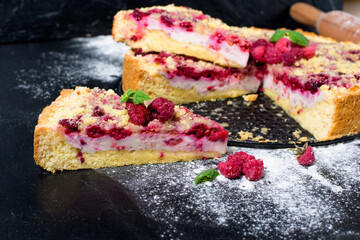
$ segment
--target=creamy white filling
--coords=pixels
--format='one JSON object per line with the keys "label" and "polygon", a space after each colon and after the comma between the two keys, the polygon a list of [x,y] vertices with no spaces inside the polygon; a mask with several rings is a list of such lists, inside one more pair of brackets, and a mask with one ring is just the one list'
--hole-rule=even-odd
{"label": "creamy white filling", "polygon": [[183,76],[175,76],[169,80],[169,84],[173,87],[179,88],[187,90],[194,88],[199,94],[204,95],[214,90],[219,91],[224,91],[234,89],[243,89],[251,92],[255,92],[259,89],[260,81],[254,76],[245,76],[245,78],[241,80],[233,76],[228,77],[224,81],[220,81],[216,79],[210,81],[202,76],[199,80],[190,79]]}
{"label": "creamy white filling", "polygon": [[[148,150],[171,151],[213,151],[221,153],[219,154],[224,154],[226,149],[227,141],[210,141],[206,138],[197,139],[193,136],[183,135],[177,136],[183,140],[175,145],[169,145],[164,142],[175,137],[170,134],[142,134],[136,133],[123,139],[117,140],[109,136],[105,136],[98,138],[91,138],[86,135],[81,135],[76,132],[66,135],[66,140],[74,147],[81,150],[83,152],[93,153],[98,151],[117,150]],[[80,144],[81,140],[87,144]]]}
{"label": "creamy white filling", "polygon": [[307,91],[304,92],[299,89],[293,90],[289,87],[285,86],[280,80],[277,84],[273,81],[274,77],[272,74],[269,74],[264,77],[264,81],[263,85],[264,89],[269,89],[273,91],[278,94],[281,98],[285,99],[289,99],[291,105],[295,107],[295,106],[300,105],[304,107],[311,108],[318,102],[322,101],[326,99],[326,96],[320,91],[317,92],[313,94],[311,92]]}
{"label": "creamy white filling", "polygon": [[221,44],[217,45],[218,50],[211,47],[213,42],[213,40],[209,38],[211,36],[204,35],[194,32],[189,32],[178,27],[168,27],[162,24],[157,20],[149,17],[146,19],[147,23],[147,28],[150,30],[160,30],[166,33],[172,38],[177,41],[182,42],[191,43],[191,44],[203,46],[210,49],[210,51],[217,53],[221,55],[227,59],[245,67],[247,63],[249,56],[249,52],[245,52],[241,50],[242,49],[235,45],[230,46],[225,40]]}

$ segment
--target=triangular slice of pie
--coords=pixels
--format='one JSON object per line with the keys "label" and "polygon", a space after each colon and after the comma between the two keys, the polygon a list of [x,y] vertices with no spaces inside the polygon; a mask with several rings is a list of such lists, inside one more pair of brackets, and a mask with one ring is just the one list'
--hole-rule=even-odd
{"label": "triangular slice of pie", "polygon": [[184,107],[175,106],[172,102],[164,98],[159,98],[142,103],[126,102],[121,103],[121,97],[112,90],[104,90],[97,88],[91,89],[84,87],[78,87],[74,90],[63,90],[58,98],[40,114],[34,135],[34,158],[36,163],[46,170],[53,172],[60,170],[70,170],[121,166],[133,164],[146,164],[175,162],[218,157],[225,153],[229,133],[218,123],[207,118],[194,114]]}

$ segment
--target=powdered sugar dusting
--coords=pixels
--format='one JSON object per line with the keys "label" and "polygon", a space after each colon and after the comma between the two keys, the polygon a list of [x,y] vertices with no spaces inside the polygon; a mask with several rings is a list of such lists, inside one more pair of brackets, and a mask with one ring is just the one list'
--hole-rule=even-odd
{"label": "powdered sugar dusting", "polygon": [[341,229],[341,223],[348,220],[348,212],[360,214],[360,206],[351,204],[349,197],[360,199],[360,191],[358,187],[360,181],[359,168],[360,162],[356,155],[360,139],[353,142],[315,148],[316,162],[313,166],[305,167],[298,164],[292,152],[286,149],[278,150],[252,149],[229,147],[227,154],[241,150],[245,151],[263,160],[265,169],[263,178],[257,182],[251,182],[244,178],[232,180],[219,176],[214,181],[195,186],[194,181],[195,176],[202,171],[211,168],[216,168],[219,161],[224,161],[226,157],[211,160],[154,165],[131,166],[119,168],[97,170],[124,185],[133,195],[134,200],[145,216],[159,223],[159,232],[159,236],[166,238],[184,238],[192,231],[201,232],[202,227],[208,229],[217,229],[212,236],[221,238],[223,232],[231,233],[235,236],[246,238],[250,237],[267,238],[276,236],[278,238],[342,236],[359,237],[360,232]]}
{"label": "powdered sugar dusting", "polygon": [[129,49],[126,45],[114,42],[111,36],[100,36],[91,38],[77,38],[67,41],[68,44],[61,44],[67,47],[57,48],[56,43],[41,43],[47,46],[49,51],[44,51],[32,64],[30,68],[22,69],[16,73],[17,88],[22,91],[36,98],[49,98],[54,95],[57,95],[62,88],[73,88],[79,85],[97,85],[96,82],[103,83],[119,82],[122,71],[122,63],[125,52]]}

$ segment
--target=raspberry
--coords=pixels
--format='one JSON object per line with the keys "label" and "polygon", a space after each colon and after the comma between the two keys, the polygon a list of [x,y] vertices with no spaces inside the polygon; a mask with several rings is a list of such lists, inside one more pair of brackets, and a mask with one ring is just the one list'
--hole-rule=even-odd
{"label": "raspberry", "polygon": [[268,41],[264,39],[260,39],[256,40],[256,41],[252,43],[251,48],[253,49],[259,46],[265,46],[265,48],[268,44]]}
{"label": "raspberry", "polygon": [[242,169],[242,164],[240,161],[234,160],[228,160],[225,162],[221,162],[218,164],[218,168],[221,174],[225,176],[226,178],[233,179],[239,178],[241,177]]}
{"label": "raspberry", "polygon": [[96,116],[100,117],[105,115],[105,111],[98,106],[95,106],[93,110],[92,116],[93,116],[97,117]]}
{"label": "raspberry", "polygon": [[316,49],[316,45],[315,44],[311,44],[307,47],[305,47],[301,50],[303,50],[303,57],[307,59],[309,59],[313,57],[314,57]]}
{"label": "raspberry", "polygon": [[266,62],[265,58],[264,57],[266,49],[266,47],[264,46],[259,46],[254,48],[253,48],[251,52],[251,54],[254,60],[258,61],[259,62]]}
{"label": "raspberry", "polygon": [[282,60],[282,54],[280,50],[278,48],[274,47],[268,47],[265,52],[264,57],[267,63],[272,64],[276,64],[281,62]]}
{"label": "raspberry", "polygon": [[260,179],[263,173],[264,168],[263,163],[264,162],[260,159],[250,159],[252,160],[248,160],[243,166],[243,172],[246,178],[251,181],[256,181]]}
{"label": "raspberry", "polygon": [[188,22],[184,21],[186,22],[181,22],[180,21],[179,26],[185,29],[186,31],[191,32],[193,31],[193,26],[191,22]]}
{"label": "raspberry", "polygon": [[105,130],[98,126],[94,125],[90,126],[86,129],[86,131],[87,135],[92,138],[98,138],[104,136],[106,134]]}
{"label": "raspberry", "polygon": [[161,15],[160,19],[163,24],[164,24],[168,27],[172,27],[174,24],[174,20],[172,18],[165,15]]}
{"label": "raspberry", "polygon": [[295,59],[298,60],[300,60],[303,56],[303,50],[299,47],[295,47],[291,49],[291,52],[295,55]]}
{"label": "raspberry", "polygon": [[148,108],[152,117],[152,118],[157,119],[161,122],[164,122],[172,118],[172,117],[174,113],[174,108],[175,106],[173,102],[167,99],[160,97],[152,101]]}
{"label": "raspberry", "polygon": [[216,140],[225,141],[228,137],[228,131],[223,129],[213,128],[211,129],[210,130],[210,136],[208,137],[210,141],[218,141]]}
{"label": "raspberry", "polygon": [[72,132],[79,132],[77,120],[73,119],[63,119],[59,121],[59,124],[65,128],[65,134],[68,134]]}
{"label": "raspberry", "polygon": [[282,38],[280,39],[276,42],[275,47],[279,49],[280,51],[284,53],[286,52],[290,52],[291,50],[291,43],[289,39],[287,38]]}
{"label": "raspberry", "polygon": [[150,112],[146,107],[144,104],[140,104],[136,105],[135,104],[131,102],[127,102],[126,104],[126,108],[128,111],[129,116],[130,118],[130,122],[131,122],[136,125],[147,125],[147,124],[150,120]]}
{"label": "raspberry", "polygon": [[304,166],[308,166],[314,163],[315,159],[315,157],[313,149],[311,146],[307,146],[305,150],[297,159],[299,163],[300,164]]}
{"label": "raspberry", "polygon": [[194,125],[186,134],[189,135],[195,135],[195,137],[199,139],[203,137],[208,133],[208,129],[207,126],[201,123],[201,124]]}
{"label": "raspberry", "polygon": [[286,52],[284,53],[283,53],[282,57],[283,65],[286,66],[290,66],[294,65],[295,61],[296,61],[296,57],[295,57],[294,53],[290,52]]}
{"label": "raspberry", "polygon": [[238,152],[237,152],[233,154],[229,155],[227,159],[229,160],[236,161],[240,162],[241,164],[242,165],[248,161],[256,158],[252,155],[247,154],[246,152],[240,151]]}
{"label": "raspberry", "polygon": [[123,128],[114,128],[110,130],[110,136],[116,140],[124,139],[125,138],[133,134],[132,133],[130,130],[127,130]]}

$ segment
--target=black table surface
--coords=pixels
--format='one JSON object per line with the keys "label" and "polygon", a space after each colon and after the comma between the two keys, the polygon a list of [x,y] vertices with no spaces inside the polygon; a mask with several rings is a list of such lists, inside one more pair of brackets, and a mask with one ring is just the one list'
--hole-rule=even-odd
{"label": "black table surface", "polygon": [[360,239],[360,201],[359,140],[316,148],[316,164],[310,167],[301,167],[286,149],[257,149],[229,147],[227,153],[244,150],[264,160],[265,170],[263,178],[257,182],[250,182],[243,178],[231,181],[221,177],[210,183],[194,186],[193,179],[201,170],[216,167],[224,158],[172,164],[131,166],[96,170],[66,171],[53,174],[44,171],[33,162],[33,133],[39,113],[57,97],[62,88],[73,88],[78,85],[118,90],[121,73],[122,56],[126,48],[120,44],[113,43],[110,36],[91,37],[61,41],[21,44],[0,45],[0,74],[0,135],[3,141],[0,147],[0,195],[0,239],[7,239],[119,239],[227,239],[280,238],[293,239],[316,238]]}

